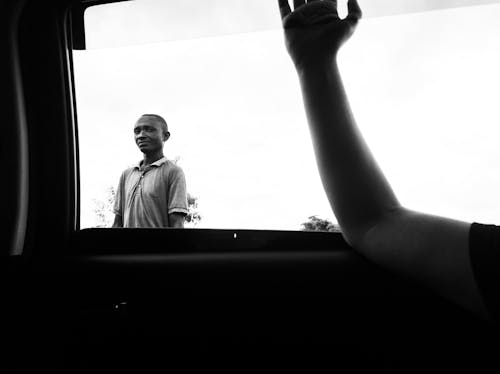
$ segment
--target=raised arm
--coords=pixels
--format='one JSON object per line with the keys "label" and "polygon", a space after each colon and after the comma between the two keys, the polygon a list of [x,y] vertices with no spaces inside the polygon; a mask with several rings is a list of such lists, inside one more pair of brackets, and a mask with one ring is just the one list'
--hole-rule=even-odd
{"label": "raised arm", "polygon": [[348,17],[340,19],[337,13],[337,2],[332,0],[295,0],[293,12],[287,0],[278,0],[284,28],[286,46],[297,70],[319,171],[325,191],[347,242],[356,250],[373,261],[402,275],[413,279],[480,316],[487,319],[487,313],[475,282],[470,261],[468,243],[470,224],[411,211],[401,205],[359,131],[349,105],[337,64],[337,54],[340,47],[352,35],[361,16],[361,10],[356,0],[348,0]]}

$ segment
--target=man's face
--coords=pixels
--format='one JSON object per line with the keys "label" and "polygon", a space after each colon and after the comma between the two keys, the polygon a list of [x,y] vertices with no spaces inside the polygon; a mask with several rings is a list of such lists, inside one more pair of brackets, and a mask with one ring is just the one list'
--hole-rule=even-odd
{"label": "man's face", "polygon": [[152,119],[141,119],[134,125],[134,131],[135,141],[141,152],[146,153],[152,153],[162,149],[164,143],[167,139],[164,133],[161,125]]}

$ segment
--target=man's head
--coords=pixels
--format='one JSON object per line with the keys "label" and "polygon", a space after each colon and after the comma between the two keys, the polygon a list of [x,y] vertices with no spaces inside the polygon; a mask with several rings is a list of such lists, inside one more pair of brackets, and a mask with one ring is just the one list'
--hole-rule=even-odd
{"label": "man's head", "polygon": [[141,152],[148,154],[156,152],[162,149],[165,142],[169,139],[170,135],[166,121],[161,116],[154,114],[143,114],[137,121],[134,126],[134,131],[135,141]]}

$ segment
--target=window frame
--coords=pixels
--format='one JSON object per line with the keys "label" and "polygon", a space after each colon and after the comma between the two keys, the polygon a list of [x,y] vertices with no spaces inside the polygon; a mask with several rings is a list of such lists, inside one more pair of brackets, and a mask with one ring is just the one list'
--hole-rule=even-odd
{"label": "window frame", "polygon": [[[84,0],[73,5],[69,10],[67,48],[69,59],[69,69],[73,110],[73,122],[75,141],[73,150],[75,154],[75,176],[76,180],[75,193],[76,201],[74,215],[74,228],[71,233],[70,241],[72,250],[75,254],[93,255],[102,254],[166,254],[189,253],[203,253],[278,252],[316,251],[345,250],[350,249],[340,232],[317,232],[272,230],[210,229],[189,228],[179,229],[167,228],[147,229],[113,228],[88,228],[80,229],[80,175],[79,171],[77,107],[75,97],[74,74],[72,54],[73,49],[85,49],[84,15],[87,8],[94,6],[129,0],[94,1],[90,0]],[[105,243],[96,247],[96,243]],[[173,242],[175,248],[171,248]]]}

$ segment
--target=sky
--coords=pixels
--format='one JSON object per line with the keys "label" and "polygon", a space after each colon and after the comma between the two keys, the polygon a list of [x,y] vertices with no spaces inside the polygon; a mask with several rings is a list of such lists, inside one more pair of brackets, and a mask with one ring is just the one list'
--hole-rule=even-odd
{"label": "sky", "polygon": [[[250,32],[278,29],[280,25],[276,0],[209,0],[197,1],[175,0],[138,0],[115,3],[111,5],[95,6],[88,9],[86,13],[87,34],[86,41],[90,47],[130,45],[134,43],[154,42]],[[365,18],[377,17],[398,14],[470,5],[498,3],[497,0],[359,0]],[[346,0],[338,0],[340,14],[346,14]]]}
{"label": "sky", "polygon": [[[98,7],[86,13],[87,51],[74,51],[75,79],[80,148],[82,228],[96,225],[94,200],[104,200],[109,187],[116,186],[121,172],[142,158],[134,143],[132,129],[135,121],[142,113],[158,113],[166,118],[172,135],[165,146],[165,155],[171,159],[177,158],[187,177],[188,191],[199,198],[200,228],[299,230],[309,216],[316,215],[336,221],[323,191],[316,167],[296,73],[284,46],[276,2],[267,0],[241,1],[214,0],[195,3],[201,7],[192,8],[193,2],[136,1]],[[500,5],[494,4],[391,16],[379,15],[400,13],[403,2],[381,1],[377,12],[363,7],[373,2],[360,1],[366,16],[352,38],[341,50],[339,65],[356,120],[371,149],[403,205],[413,209],[472,222],[500,223],[500,204],[495,203],[500,186],[498,132],[500,116],[497,110],[500,82],[497,68],[500,64]],[[407,2],[410,11],[425,9],[412,7],[418,2]],[[112,6],[121,6],[121,17]],[[421,1],[422,8],[433,3]]]}

